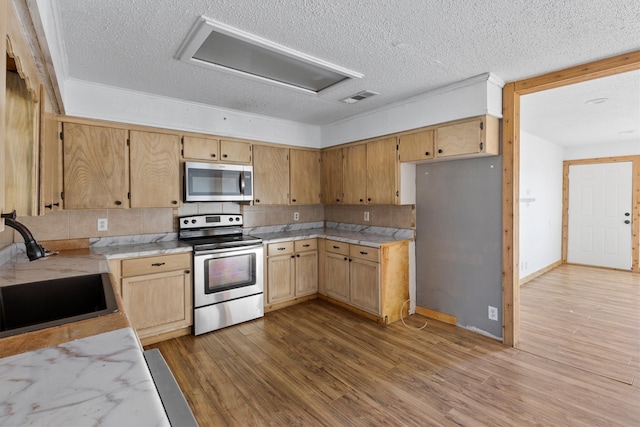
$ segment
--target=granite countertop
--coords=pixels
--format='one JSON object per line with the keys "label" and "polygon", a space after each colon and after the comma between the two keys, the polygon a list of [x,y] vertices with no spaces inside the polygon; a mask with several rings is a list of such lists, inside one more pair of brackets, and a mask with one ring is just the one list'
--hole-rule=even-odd
{"label": "granite countertop", "polygon": [[334,228],[313,228],[294,230],[288,230],[266,231],[259,229],[250,232],[251,235],[262,238],[266,244],[292,240],[298,240],[312,238],[325,238],[348,243],[378,248],[383,244],[400,241],[413,239],[412,230],[392,229],[386,229],[374,227],[360,227],[360,229]]}
{"label": "granite countertop", "polygon": [[145,361],[134,331],[128,327],[0,359],[0,425],[6,426],[95,425],[123,426],[128,425],[169,426],[169,422]]}

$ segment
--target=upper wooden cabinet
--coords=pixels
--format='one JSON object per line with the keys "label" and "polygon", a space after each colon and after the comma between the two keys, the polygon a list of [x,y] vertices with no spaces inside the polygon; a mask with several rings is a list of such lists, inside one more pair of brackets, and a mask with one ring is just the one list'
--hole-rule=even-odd
{"label": "upper wooden cabinet", "polygon": [[143,208],[178,207],[180,198],[180,175],[179,171],[180,163],[179,155],[180,151],[180,137],[176,135],[147,132],[130,131],[130,190],[131,196],[130,207],[135,208]]}
{"label": "upper wooden cabinet", "polygon": [[397,147],[396,137],[391,137],[367,142],[366,154],[367,164],[366,168],[367,184],[367,204],[396,204],[398,196],[397,176],[398,172]]}
{"label": "upper wooden cabinet", "polygon": [[456,156],[485,155],[499,155],[499,119],[487,115],[475,118],[437,127],[435,131],[435,145],[436,157],[440,158]]}
{"label": "upper wooden cabinet", "polygon": [[289,202],[289,149],[278,147],[256,145],[254,148],[254,156],[253,160],[254,172],[254,204],[259,205],[287,205]]}
{"label": "upper wooden cabinet", "polygon": [[290,149],[290,204],[316,204],[320,203],[320,152],[315,150],[306,150]]}
{"label": "upper wooden cabinet", "polygon": [[210,161],[218,161],[222,162],[250,164],[252,159],[252,144],[244,142],[192,136],[183,136],[183,158],[188,159]]}
{"label": "upper wooden cabinet", "polygon": [[60,168],[61,152],[61,147],[59,135],[58,122],[53,110],[52,104],[43,88],[41,86],[40,125],[40,200],[39,213],[44,214],[61,209],[62,205],[61,197],[62,187],[60,177],[61,172]]}
{"label": "upper wooden cabinet", "polygon": [[343,148],[323,150],[321,153],[321,203],[326,204],[338,204],[343,202]]}
{"label": "upper wooden cabinet", "polygon": [[224,139],[220,141],[220,161],[225,162],[238,163],[251,164],[252,160],[252,145],[249,143],[237,141],[225,140]]}
{"label": "upper wooden cabinet", "polygon": [[128,192],[129,188],[127,176],[128,165],[127,146],[127,131],[123,129],[71,123],[63,123],[64,209],[114,209],[128,207]]}
{"label": "upper wooden cabinet", "polygon": [[343,148],[344,161],[343,164],[343,198],[344,204],[367,204],[367,145],[361,144]]}
{"label": "upper wooden cabinet", "polygon": [[400,162],[427,160],[434,158],[434,129],[429,129],[407,134],[403,134],[399,136],[399,158]]}

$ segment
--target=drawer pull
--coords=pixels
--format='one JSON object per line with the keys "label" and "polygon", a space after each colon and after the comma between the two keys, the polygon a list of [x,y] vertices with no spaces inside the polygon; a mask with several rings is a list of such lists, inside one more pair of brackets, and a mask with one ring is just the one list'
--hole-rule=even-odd
{"label": "drawer pull", "polygon": [[278,247],[277,250],[280,251],[287,249],[284,247]]}
{"label": "drawer pull", "polygon": [[304,244],[303,247],[306,247],[304,248],[309,247],[310,247],[310,244]]}
{"label": "drawer pull", "polygon": [[159,267],[165,265],[165,262],[160,262],[162,263],[156,263],[150,264],[155,267]]}
{"label": "drawer pull", "polygon": [[364,255],[368,255],[368,252],[360,251],[360,254]]}
{"label": "drawer pull", "polygon": [[340,249],[340,247],[339,246],[335,246],[334,244],[333,249]]}
{"label": "drawer pull", "polygon": [[190,274],[191,273],[190,270],[184,270],[184,274]]}

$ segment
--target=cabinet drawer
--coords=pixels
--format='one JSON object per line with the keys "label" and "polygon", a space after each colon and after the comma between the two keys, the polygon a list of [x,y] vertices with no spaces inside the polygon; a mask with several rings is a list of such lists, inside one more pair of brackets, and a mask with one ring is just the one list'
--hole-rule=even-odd
{"label": "cabinet drawer", "polygon": [[379,249],[365,246],[357,245],[350,245],[350,251],[349,255],[353,258],[357,258],[371,261],[375,262],[379,262]]}
{"label": "cabinet drawer", "polygon": [[182,253],[180,254],[155,256],[142,258],[126,259],[122,261],[122,276],[125,277],[135,276],[172,271],[183,269],[190,269],[191,261],[191,253]]}
{"label": "cabinet drawer", "polygon": [[326,251],[343,255],[349,255],[349,244],[347,243],[330,240],[326,240],[325,249]]}
{"label": "cabinet drawer", "polygon": [[285,242],[275,243],[268,244],[268,250],[267,252],[268,256],[280,255],[287,254],[292,254],[294,251],[294,242],[292,241]]}
{"label": "cabinet drawer", "polygon": [[295,252],[300,252],[317,250],[317,239],[306,239],[304,240],[299,240],[294,242]]}

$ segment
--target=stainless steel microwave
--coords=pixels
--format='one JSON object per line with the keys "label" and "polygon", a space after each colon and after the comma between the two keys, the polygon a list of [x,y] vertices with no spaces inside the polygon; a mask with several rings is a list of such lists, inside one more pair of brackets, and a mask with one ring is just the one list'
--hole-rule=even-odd
{"label": "stainless steel microwave", "polygon": [[239,165],[197,162],[184,162],[184,202],[193,202],[246,201],[251,201],[253,197],[253,167],[248,165]]}

